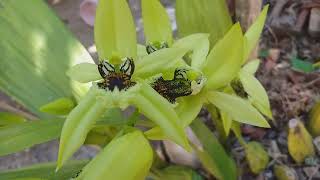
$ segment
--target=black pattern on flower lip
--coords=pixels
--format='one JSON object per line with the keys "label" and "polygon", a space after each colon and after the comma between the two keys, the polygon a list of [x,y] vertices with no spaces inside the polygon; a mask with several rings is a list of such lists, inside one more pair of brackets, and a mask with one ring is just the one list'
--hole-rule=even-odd
{"label": "black pattern on flower lip", "polygon": [[146,46],[146,50],[148,54],[150,54],[158,50],[166,48],[170,48],[169,47],[168,43],[164,42],[165,43],[159,43],[149,44]]}
{"label": "black pattern on flower lip", "polygon": [[120,69],[117,73],[114,66],[108,62],[104,60],[99,63],[98,65],[98,69],[100,74],[103,79],[103,81],[97,84],[99,88],[107,90],[112,91],[117,87],[120,91],[122,90],[126,90],[136,84],[135,82],[131,81],[131,77],[134,72],[135,67],[133,59],[129,58],[125,58],[127,59],[121,64]]}
{"label": "black pattern on flower lip", "polygon": [[186,70],[184,69],[176,69],[174,74],[174,78],[171,80],[166,80],[162,77],[160,77],[153,82],[152,85],[153,89],[157,91],[160,95],[167,99],[169,102],[174,103],[176,102],[176,98],[184,96],[188,96],[192,94],[191,83],[191,81],[187,79],[186,74]]}

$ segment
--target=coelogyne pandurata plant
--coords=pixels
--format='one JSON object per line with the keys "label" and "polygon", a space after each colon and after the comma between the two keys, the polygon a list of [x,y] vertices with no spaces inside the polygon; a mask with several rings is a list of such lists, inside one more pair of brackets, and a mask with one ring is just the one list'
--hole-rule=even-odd
{"label": "coelogyne pandurata plant", "polygon": [[[142,0],[142,4],[145,33],[147,41],[145,49],[147,53],[138,50],[137,46],[134,23],[127,4],[125,0],[101,0],[98,5],[95,28],[95,39],[100,61],[98,65],[86,63],[76,65],[67,73],[71,78],[82,83],[93,82],[89,91],[67,117],[66,121],[63,127],[60,142],[57,170],[61,167],[84,142],[88,133],[103,114],[112,108],[126,109],[130,104],[134,106],[149,119],[155,123],[156,127],[144,133],[137,129],[128,127],[118,132],[115,139],[104,148],[83,170],[78,179],[128,179],[145,177],[152,163],[152,150],[146,137],[153,139],[170,139],[188,150],[190,149],[184,130],[196,117],[204,104],[212,104],[229,117],[236,121],[263,127],[269,126],[261,114],[247,101],[230,94],[234,94],[231,88],[239,78],[247,93],[253,97],[251,102],[264,113],[260,108],[268,108],[265,101],[256,101],[261,96],[252,96],[252,85],[245,82],[252,77],[244,72],[252,66],[247,65],[241,70],[246,51],[250,51],[246,43],[246,39],[243,35],[239,24],[235,24],[229,31],[213,48],[209,54],[209,42],[207,34],[195,34],[173,42],[170,22],[165,10],[157,0]],[[124,173],[119,171],[126,159],[126,166],[131,168],[130,172]],[[128,148],[132,154],[129,162],[125,157]],[[264,20],[262,16],[259,25],[253,29],[262,27]],[[230,49],[227,54],[225,49]]]}
{"label": "coelogyne pandurata plant", "polygon": [[[257,68],[258,62],[254,61],[249,63],[242,68],[243,64],[248,57],[258,40],[263,27],[267,11],[267,6],[263,11],[254,24],[243,37],[240,24],[235,24],[229,31],[212,49],[209,54],[209,42],[207,34],[194,34],[172,43],[172,33],[168,16],[165,13],[164,8],[160,8],[159,2],[154,0],[142,0],[142,12],[147,42],[146,50],[149,54],[159,49],[169,47],[179,47],[188,49],[188,53],[184,58],[186,63],[180,65],[180,69],[184,69],[185,73],[185,78],[189,81],[192,91],[188,97],[179,98],[175,109],[181,121],[182,127],[186,127],[196,118],[204,103],[210,111],[213,107],[219,109],[226,134],[230,130],[233,120],[240,122],[262,127],[269,127],[269,125],[259,111],[268,117],[272,119],[268,97],[263,87],[253,75]],[[144,133],[151,139],[165,139],[160,128],[154,128]],[[157,27],[154,23],[161,24],[161,27]],[[238,97],[241,93],[247,95]],[[153,20],[158,18],[158,22]],[[172,74],[172,69],[168,72]]]}
{"label": "coelogyne pandurata plant", "polygon": [[[115,108],[119,108],[124,109],[130,105],[135,106],[144,115],[160,127],[167,137],[188,150],[190,149],[183,127],[179,125],[179,118],[169,102],[154,90],[150,85],[153,76],[166,71],[179,63],[180,59],[186,54],[187,49],[183,48],[166,48],[140,58],[137,55],[137,46],[134,23],[128,6],[125,0],[101,0],[98,5],[96,17],[95,32],[95,40],[100,60],[99,65],[85,63],[76,65],[67,73],[71,78],[83,83],[94,82],[88,93],[84,96],[76,107],[68,115],[62,130],[60,141],[57,169],[61,167],[84,142],[87,135],[90,130],[97,121],[108,109]],[[78,177],[82,179],[121,179],[140,178],[145,177],[152,162],[152,150],[147,140],[139,129],[128,128],[119,132],[116,139],[107,145],[83,170]],[[118,171],[123,168],[123,162],[120,158],[125,158],[127,149],[130,149],[130,160],[125,163],[131,170],[125,173]],[[113,159],[120,163],[117,164],[113,163]]]}

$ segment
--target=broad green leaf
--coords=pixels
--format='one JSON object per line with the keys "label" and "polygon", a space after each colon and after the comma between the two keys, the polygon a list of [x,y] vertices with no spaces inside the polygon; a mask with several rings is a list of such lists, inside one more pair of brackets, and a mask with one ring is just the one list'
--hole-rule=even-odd
{"label": "broad green leaf", "polygon": [[156,123],[161,129],[164,133],[166,137],[185,148],[187,150],[191,150],[183,127],[179,124],[179,120],[178,116],[174,110],[172,104],[170,103],[147,84],[143,84],[140,89],[139,93],[136,94],[136,96],[132,97],[131,102],[134,105],[138,108],[140,112],[152,121]]}
{"label": "broad green leaf", "polygon": [[108,179],[113,180],[127,180],[144,179],[147,175],[150,168],[152,164],[153,156],[153,151],[148,141],[140,131],[136,131],[127,134],[118,138],[114,140],[105,147],[89,164],[84,167],[83,172],[80,173],[79,180],[83,179],[102,180]]}
{"label": "broad green leaf", "polygon": [[252,60],[244,65],[242,69],[244,71],[252,75],[254,75],[258,69],[260,64],[260,59],[254,59],[256,60]]}
{"label": "broad green leaf", "polygon": [[66,115],[75,107],[75,103],[72,99],[68,98],[60,98],[56,100],[47,104],[41,107],[40,106],[40,111],[43,112],[56,115]]}
{"label": "broad green leaf", "polygon": [[52,101],[60,97],[74,97],[77,99],[87,91],[87,87],[72,81],[66,75],[66,71],[75,64],[82,62],[93,62],[89,54],[81,44],[69,31],[43,0],[33,0],[31,4],[29,1],[13,0],[1,0],[0,17],[0,55],[0,90],[4,92],[42,119],[50,115],[39,112],[39,107]]}
{"label": "broad green leaf", "polygon": [[13,125],[11,125],[0,128],[0,156],[1,156],[17,152],[34,145],[42,143],[58,138],[60,134],[62,126],[64,121],[60,119],[53,120],[45,120],[31,121]]}
{"label": "broad green leaf", "polygon": [[253,105],[258,108],[259,111],[269,118],[272,119],[272,113],[271,111],[269,99],[266,91],[259,81],[252,75],[248,73],[245,71],[240,71],[239,76],[240,80],[243,85],[244,89],[248,94]]}
{"label": "broad green leaf", "polygon": [[[57,166],[58,170],[73,154],[84,142],[87,135],[93,126],[100,117],[104,114],[108,107],[108,101],[102,98],[101,94],[105,91],[98,89],[96,89],[94,85],[87,94],[71,112],[68,116],[63,126],[61,134],[59,150]],[[96,100],[100,97],[101,99]]]}
{"label": "broad green leaf", "polygon": [[82,64],[78,64],[72,67],[71,68],[67,73],[68,76],[73,80],[77,81],[81,83],[86,83],[99,80],[102,79],[102,78],[98,71],[98,67],[96,64],[90,63],[80,63]]}
{"label": "broad green leaf", "polygon": [[198,119],[196,119],[191,125],[192,130],[200,141],[203,147],[195,147],[196,152],[203,166],[213,175],[218,179],[227,180],[237,180],[237,172],[236,165],[234,161],[226,152],[223,147],[216,138],[214,134]]}
{"label": "broad green leaf", "polygon": [[242,61],[243,45],[243,37],[240,25],[238,23],[233,26],[231,30],[219,41],[217,43],[213,48],[208,56],[206,61],[203,65],[203,72],[207,77],[208,81],[207,82],[207,88],[214,89],[220,88],[228,84],[238,73],[241,68]]}
{"label": "broad green leaf", "polygon": [[208,37],[209,37],[209,34],[198,33],[196,34],[190,35],[176,41],[173,45],[173,47],[183,48],[188,49],[188,51],[192,52],[191,59],[192,59],[191,64],[192,67],[199,68],[201,67],[204,61],[205,61],[208,54],[210,45]]}
{"label": "broad green leaf", "polygon": [[232,26],[232,21],[228,9],[224,0],[176,0],[176,14],[178,30],[179,36],[180,38],[191,34],[198,33],[210,33],[210,44],[212,48],[218,40],[222,38],[225,34]]}
{"label": "broad green leaf", "polygon": [[217,108],[226,113],[234,120],[239,122],[248,124],[260,127],[271,127],[268,123],[264,118],[250,103],[245,100],[244,100],[239,97],[219,92],[215,92],[213,91],[207,93],[207,97],[209,101],[217,107]]}
{"label": "broad green leaf", "polygon": [[243,63],[247,61],[249,57],[250,54],[255,47],[258,42],[264,26],[268,10],[269,6],[270,5],[266,5],[256,20],[247,31],[245,34],[244,46]]}
{"label": "broad green leaf", "polygon": [[0,172],[0,179],[7,180],[12,180],[21,179],[26,180],[29,178],[53,180],[62,180],[69,179],[76,176],[87,163],[88,161],[83,160],[81,161],[71,161],[66,164],[64,168],[57,172],[55,172],[56,163],[47,163],[39,164],[19,169],[4,171]]}
{"label": "broad green leaf", "polygon": [[100,0],[97,7],[96,14],[94,32],[94,36],[96,45],[100,60],[103,59],[110,59],[112,56],[117,55],[121,57],[131,57],[135,59],[137,56],[137,47],[136,32],[134,23],[132,15],[127,3],[126,0]]}
{"label": "broad green leaf", "polygon": [[142,0],[141,2],[142,10],[142,14],[144,30],[145,35],[146,39],[146,44],[158,42],[163,43],[165,42],[169,44],[169,47],[172,43],[173,39],[172,34],[172,30],[170,20],[165,8],[163,7],[159,1],[160,0]]}
{"label": "broad green leaf", "polygon": [[181,59],[186,53],[188,51],[187,49],[179,48],[165,48],[143,57],[140,61],[136,61],[135,66],[136,66],[135,71],[133,75],[133,78],[143,78],[145,79],[154,75],[168,71],[168,69],[170,69],[174,70],[177,66]]}
{"label": "broad green leaf", "polygon": [[156,172],[159,177],[157,178],[154,179],[156,180],[203,180],[203,177],[202,177],[196,172],[192,169],[187,167],[181,166],[172,165]]}
{"label": "broad green leaf", "polygon": [[3,126],[18,124],[25,122],[27,120],[24,117],[14,114],[7,112],[0,112],[0,127]]}

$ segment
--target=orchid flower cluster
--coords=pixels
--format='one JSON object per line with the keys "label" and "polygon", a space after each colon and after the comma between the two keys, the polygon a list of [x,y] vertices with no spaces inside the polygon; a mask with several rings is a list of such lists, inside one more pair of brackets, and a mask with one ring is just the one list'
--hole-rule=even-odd
{"label": "orchid flower cluster", "polygon": [[[68,115],[62,130],[60,141],[57,170],[83,145],[90,131],[100,122],[103,117],[114,109],[124,110],[130,106],[134,106],[139,113],[145,116],[147,120],[141,120],[140,116],[133,113],[134,120],[117,130],[112,141],[106,145],[98,155],[86,165],[77,178],[82,179],[133,179],[142,179],[147,175],[153,160],[153,152],[148,140],[161,140],[168,139],[181,146],[188,151],[192,149],[189,143],[185,130],[198,115],[202,107],[214,107],[220,114],[224,129],[227,134],[236,122],[249,124],[261,127],[270,127],[265,117],[272,119],[268,97],[263,87],[254,76],[259,64],[258,60],[247,62],[248,57],[258,40],[263,27],[268,7],[266,7],[251,28],[244,35],[238,22],[210,50],[209,35],[204,33],[193,34],[177,40],[173,38],[170,20],[164,8],[158,0],[142,0],[142,14],[146,41],[145,45],[137,44],[135,25],[126,0],[100,0],[97,9],[94,33],[96,45],[99,56],[99,64],[84,63],[76,65],[69,70],[68,74],[73,80],[91,85],[86,95],[82,97],[78,104]],[[117,166],[131,166],[131,173],[117,172]],[[148,124],[146,132],[135,126],[141,122]],[[128,161],[127,164],[114,163]],[[130,155],[126,154],[127,149],[130,149]]]}

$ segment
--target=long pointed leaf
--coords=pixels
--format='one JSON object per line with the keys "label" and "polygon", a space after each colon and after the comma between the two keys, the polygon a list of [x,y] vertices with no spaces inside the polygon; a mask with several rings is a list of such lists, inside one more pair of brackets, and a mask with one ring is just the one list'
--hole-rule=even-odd
{"label": "long pointed leaf", "polygon": [[132,15],[127,3],[125,0],[100,0],[97,7],[96,15],[94,32],[95,36],[95,41],[100,60],[101,59],[108,59],[115,55],[122,57],[128,57],[137,58],[137,47],[136,32],[134,23]]}
{"label": "long pointed leaf", "polygon": [[225,151],[223,147],[219,142],[212,132],[198,119],[190,125],[193,131],[202,144],[203,148],[196,148],[196,152],[200,159],[204,167],[212,174],[219,179],[226,180],[236,180],[237,176],[237,172],[236,165],[234,161]]}
{"label": "long pointed leaf", "polygon": [[210,33],[210,44],[212,48],[217,41],[223,37],[226,32],[230,29],[232,25],[232,21],[227,8],[225,0],[176,0],[176,13],[177,21],[179,36],[182,37],[195,33]]}
{"label": "long pointed leaf", "polygon": [[78,97],[83,95],[87,90],[86,86],[75,83],[66,76],[66,71],[73,65],[80,62],[93,62],[89,54],[85,49],[65,27],[43,0],[35,0],[30,3],[29,1],[11,0],[1,0],[0,17],[0,55],[0,90],[3,91],[41,118],[48,117],[48,115],[38,111],[39,107],[61,97]]}
{"label": "long pointed leaf", "polygon": [[42,120],[22,123],[8,126],[0,128],[0,156],[1,156],[17,152],[37,144],[43,143],[48,141],[53,140],[59,137],[64,121],[61,119],[57,119],[55,120]]}
{"label": "long pointed leaf", "polygon": [[0,179],[7,180],[15,180],[19,178],[20,180],[20,178],[25,180],[29,178],[38,178],[42,180],[44,179],[51,180],[60,180],[69,179],[77,176],[77,172],[78,174],[82,168],[86,165],[88,161],[70,161],[72,162],[68,162],[62,170],[58,172],[55,172],[56,163],[49,163],[39,164],[15,170],[12,170],[0,172]]}

